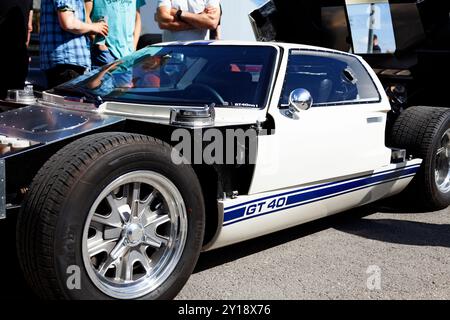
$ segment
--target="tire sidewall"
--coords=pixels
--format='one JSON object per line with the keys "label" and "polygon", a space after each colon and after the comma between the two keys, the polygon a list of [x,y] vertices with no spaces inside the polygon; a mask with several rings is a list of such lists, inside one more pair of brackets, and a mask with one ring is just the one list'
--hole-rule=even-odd
{"label": "tire sidewall", "polygon": [[[184,250],[180,259],[175,269],[169,277],[159,288],[140,299],[171,299],[179,292],[191,274],[197,260],[202,245],[204,228],[204,209],[202,196],[198,181],[191,167],[186,165],[174,165],[170,158],[170,148],[161,146],[158,151],[154,145],[141,144],[121,146],[102,155],[80,174],[63,201],[55,231],[54,258],[56,274],[61,290],[67,299],[112,299],[95,286],[88,274],[85,267],[82,253],[83,233],[90,209],[100,193],[113,181],[120,176],[129,172],[146,170],[158,173],[166,177],[176,186],[183,198],[187,212],[188,226],[188,232]],[[78,266],[80,273],[80,289],[68,289],[67,285],[69,278],[68,267]]]}
{"label": "tire sidewall", "polygon": [[436,164],[436,154],[441,142],[442,137],[446,131],[450,128],[450,112],[444,113],[447,115],[440,123],[438,127],[434,132],[432,142],[429,147],[426,151],[426,155],[423,160],[424,161],[421,170],[422,171],[419,175],[423,175],[424,184],[429,190],[429,194],[432,198],[432,203],[436,204],[438,208],[443,208],[447,207],[450,203],[450,191],[446,193],[442,193],[438,188],[436,182],[435,174]]}

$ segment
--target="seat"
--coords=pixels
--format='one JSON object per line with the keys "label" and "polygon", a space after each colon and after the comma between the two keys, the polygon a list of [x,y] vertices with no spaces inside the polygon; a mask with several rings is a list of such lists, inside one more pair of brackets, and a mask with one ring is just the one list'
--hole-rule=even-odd
{"label": "seat", "polygon": [[312,97],[315,104],[320,103],[324,103],[328,102],[332,94],[334,84],[332,80],[328,78],[326,74],[315,74],[304,72],[298,72],[294,73],[288,74],[287,79],[287,85],[284,91],[283,96],[283,101],[288,101],[290,93],[294,90],[299,88],[303,88],[309,91]]}
{"label": "seat", "polygon": [[320,83],[319,88],[318,100],[317,103],[324,103],[329,102],[329,99],[331,95],[333,87],[333,83],[330,79],[326,78],[327,79],[323,79]]}
{"label": "seat", "polygon": [[220,87],[216,88],[219,93],[223,97],[225,101],[237,103],[254,103],[254,86],[255,86],[252,80],[252,75],[247,72],[225,72],[218,76],[220,80]]}
{"label": "seat", "polygon": [[257,83],[252,82],[252,75],[247,72],[235,72],[231,71],[219,72],[221,73],[203,75],[195,80],[194,83],[205,84],[215,89],[227,103],[254,103],[254,97]]}

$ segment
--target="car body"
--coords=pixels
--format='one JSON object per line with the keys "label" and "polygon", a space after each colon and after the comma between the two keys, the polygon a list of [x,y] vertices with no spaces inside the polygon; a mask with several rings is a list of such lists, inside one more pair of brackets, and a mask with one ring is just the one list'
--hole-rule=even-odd
{"label": "car body", "polygon": [[[32,105],[1,114],[0,135],[30,141],[29,146],[6,152],[0,162],[2,201],[0,208],[3,218],[8,209],[20,206],[36,173],[51,156],[80,139],[100,132],[107,133],[127,132],[155,137],[175,148],[179,140],[172,138],[176,130],[204,133],[212,129],[222,133],[228,130],[253,130],[256,134],[248,138],[249,142],[232,149],[231,160],[249,151],[249,144],[256,144],[257,150],[253,161],[235,164],[215,163],[192,163],[203,189],[206,222],[202,250],[210,250],[246,240],[340,212],[400,193],[407,187],[421,167],[422,159],[412,156],[407,158],[405,150],[386,146],[386,126],[391,108],[385,91],[373,70],[361,57],[333,50],[295,44],[216,41],[173,43],[150,46],[121,61],[44,93],[43,99]],[[163,71],[170,76],[155,87],[137,86],[136,65],[152,55],[167,60]],[[108,294],[116,298],[134,298],[142,295]],[[119,75],[133,85],[117,85]],[[182,69],[174,85],[170,77]],[[303,99],[294,93],[306,94],[311,100]],[[109,81],[104,76],[109,72]]]}

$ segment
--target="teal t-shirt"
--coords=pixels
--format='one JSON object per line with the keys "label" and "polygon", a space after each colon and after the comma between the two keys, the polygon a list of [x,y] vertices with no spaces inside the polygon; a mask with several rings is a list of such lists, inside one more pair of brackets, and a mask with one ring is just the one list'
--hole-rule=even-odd
{"label": "teal t-shirt", "polygon": [[146,3],[145,0],[93,0],[93,9],[91,15],[91,21],[96,22],[103,18],[108,23],[109,31],[107,38],[100,37],[96,37],[93,43],[106,43],[112,54],[115,58],[119,59],[130,54],[134,51],[134,31],[135,27],[136,11]]}

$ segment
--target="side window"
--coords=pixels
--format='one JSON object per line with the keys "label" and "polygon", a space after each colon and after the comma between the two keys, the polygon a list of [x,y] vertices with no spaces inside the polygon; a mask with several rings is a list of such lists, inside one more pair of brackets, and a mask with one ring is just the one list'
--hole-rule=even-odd
{"label": "side window", "polygon": [[380,96],[374,83],[367,71],[357,58],[349,55],[301,50],[291,50],[289,58],[285,80],[280,103],[281,106],[287,106],[290,93],[294,90],[299,88],[303,88],[309,91],[313,98],[313,106],[325,106],[343,104],[349,104],[367,102],[379,102]]}

